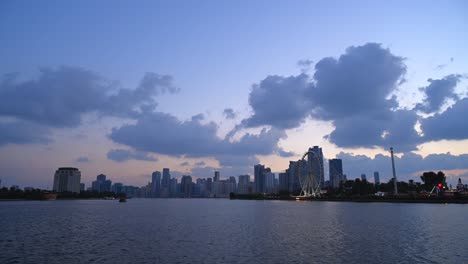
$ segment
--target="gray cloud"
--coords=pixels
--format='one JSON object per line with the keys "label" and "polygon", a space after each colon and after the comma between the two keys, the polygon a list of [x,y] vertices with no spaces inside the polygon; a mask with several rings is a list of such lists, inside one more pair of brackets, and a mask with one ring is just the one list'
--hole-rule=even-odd
{"label": "gray cloud", "polygon": [[90,162],[89,158],[84,156],[80,157],[78,157],[75,161],[75,162],[80,163],[86,163]]}
{"label": "gray cloud", "polygon": [[149,155],[148,153],[137,151],[136,152],[124,149],[111,149],[107,154],[107,158],[114,161],[119,162],[126,162],[124,161],[135,159],[133,160],[152,161],[157,161],[158,159],[154,157]]}
{"label": "gray cloud", "polygon": [[[5,143],[33,143],[45,142],[50,136],[51,128],[78,127],[82,122],[82,116],[87,113],[95,112],[101,115],[110,115],[122,117],[133,117],[144,111],[153,110],[156,104],[153,97],[166,92],[174,93],[179,90],[172,85],[172,77],[153,73],[146,73],[139,85],[136,89],[116,89],[116,84],[105,80],[97,74],[85,69],[74,67],[62,67],[55,69],[47,68],[41,69],[37,78],[24,81],[19,79],[18,75],[9,74],[5,75],[0,83],[0,117],[14,118],[17,123],[4,124],[9,130],[14,129],[17,136],[12,135],[3,137]],[[28,131],[19,131],[34,125],[41,128],[35,131],[37,136]]]}
{"label": "gray cloud", "polygon": [[397,106],[395,98],[388,99],[406,73],[406,67],[404,63],[404,58],[393,55],[389,49],[382,48],[380,44],[373,43],[369,43],[362,46],[352,47],[348,48],[345,53],[337,59],[333,58],[325,58],[319,61],[315,66],[314,80],[316,84],[310,96],[315,105],[314,116],[324,120],[334,120],[356,116],[370,116],[374,119],[386,119],[390,114],[391,109]]}
{"label": "gray cloud", "polygon": [[434,79],[428,79],[429,85],[420,89],[422,91],[423,91],[426,97],[422,103],[416,105],[415,109],[428,113],[436,112],[440,110],[441,106],[445,103],[447,99],[452,99],[457,100],[458,98],[454,91],[462,76],[457,74],[452,74],[440,79],[432,80]]}
{"label": "gray cloud", "polygon": [[236,114],[233,109],[229,108],[225,108],[227,109],[224,109],[223,114],[224,115],[226,119],[235,119],[237,115]]}
{"label": "gray cloud", "polygon": [[468,97],[458,101],[444,112],[435,115],[422,120],[421,127],[425,136],[425,139],[429,141],[432,140],[451,139],[455,140],[468,139],[468,122],[466,121],[467,117],[466,116],[468,112]]}
{"label": "gray cloud", "polygon": [[303,122],[306,117],[310,115],[312,107],[311,100],[306,95],[310,91],[313,84],[309,82],[309,76],[306,74],[299,74],[301,75],[288,77],[274,76],[269,76],[263,80],[258,84],[253,85],[252,89],[249,96],[249,103],[252,108],[254,114],[249,118],[244,120],[243,124],[248,127],[255,127],[265,125],[270,125],[280,129],[285,129],[297,127]]}
{"label": "gray cloud", "polygon": [[199,161],[201,162],[196,162],[195,165],[197,167],[202,167],[206,166],[206,163],[203,161]]}
{"label": "gray cloud", "polygon": [[414,128],[419,116],[411,112],[402,110],[394,111],[398,106],[396,99],[392,94],[404,78],[406,67],[404,63],[404,58],[393,55],[389,49],[382,48],[380,44],[370,43],[361,46],[347,48],[345,53],[337,59],[329,57],[321,60],[315,65],[315,72],[312,77],[304,73],[296,76],[283,77],[279,76],[270,76],[253,87],[248,99],[254,113],[250,118],[243,120],[243,124],[248,127],[268,125],[281,129],[285,129],[297,127],[309,116],[322,120],[332,121],[335,126],[335,130],[327,136],[330,141],[341,147],[373,147],[377,146],[386,147],[393,145],[404,151],[413,150],[421,140]]}
{"label": "gray cloud", "polygon": [[190,163],[186,161],[179,164],[179,165],[183,167],[191,165],[190,164]]}
{"label": "gray cloud", "polygon": [[125,125],[119,128],[114,128],[108,137],[115,142],[127,145],[140,151],[158,153],[175,156],[200,157],[213,157],[222,159],[223,155],[240,156],[267,155],[279,151],[277,144],[279,139],[285,137],[285,132],[275,129],[268,130],[264,129],[258,134],[245,134],[237,141],[231,141],[230,138],[220,139],[217,135],[217,125],[213,122],[202,125],[198,119],[193,119],[186,121],[181,121],[169,114],[158,112],[142,114],[135,124],[129,125]]}
{"label": "gray cloud", "polygon": [[42,143],[40,144],[48,143],[52,141],[49,136],[51,132],[49,128],[32,123],[31,122],[9,121],[6,122],[0,121],[0,147],[9,144],[25,144]]}

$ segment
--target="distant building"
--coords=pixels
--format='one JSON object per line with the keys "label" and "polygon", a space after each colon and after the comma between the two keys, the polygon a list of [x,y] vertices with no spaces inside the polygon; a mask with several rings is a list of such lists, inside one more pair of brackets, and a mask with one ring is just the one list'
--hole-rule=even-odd
{"label": "distant building", "polygon": [[177,197],[179,192],[180,192],[178,186],[178,180],[175,178],[171,178],[170,181],[168,192],[163,196],[161,193],[161,197]]}
{"label": "distant building", "polygon": [[265,166],[261,164],[258,164],[254,166],[254,176],[255,192],[258,193],[262,193],[265,191],[264,184],[265,180],[264,176],[265,170]]}
{"label": "distant building", "polygon": [[152,197],[158,197],[160,196],[161,182],[161,173],[160,171],[156,171],[152,173],[152,180],[151,184],[152,188],[151,194],[152,192]]}
{"label": "distant building", "polygon": [[160,197],[168,197],[171,195],[170,188],[171,177],[169,168],[163,168],[162,178],[161,182],[160,193]]}
{"label": "distant building", "polygon": [[338,188],[340,183],[343,179],[343,173],[342,160],[340,159],[330,159],[329,162],[329,171],[330,183],[330,187],[334,188]]}
{"label": "distant building", "polygon": [[85,191],[85,184],[84,183],[80,183],[80,191]]}
{"label": "distant building", "polygon": [[220,172],[219,171],[215,171],[214,174],[213,182],[217,182],[220,181]]}
{"label": "distant building", "polygon": [[275,184],[275,174],[270,172],[268,172],[264,174],[264,181],[265,179],[264,186],[264,192],[269,193],[276,193]]}
{"label": "distant building", "polygon": [[366,174],[361,174],[361,181],[367,181],[367,179]]}
{"label": "distant building", "polygon": [[124,187],[122,183],[114,183],[112,186],[111,190],[113,191],[111,192],[119,193],[123,193],[124,191]]}
{"label": "distant building", "polygon": [[380,172],[376,171],[374,173],[374,183],[376,184],[380,184],[380,180],[379,173]]}
{"label": "distant building", "polygon": [[240,194],[247,194],[249,193],[250,179],[250,175],[240,175],[239,178],[237,192]]}
{"label": "distant building", "polygon": [[192,177],[188,175],[183,175],[181,181],[181,191],[183,194],[185,198],[190,198],[192,195]]}
{"label": "distant building", "polygon": [[112,181],[110,180],[106,180],[106,175],[102,174],[98,174],[100,175],[97,175],[96,179],[97,180],[92,182],[92,190],[98,192],[110,192],[111,190]]}
{"label": "distant building", "polygon": [[288,190],[289,177],[288,173],[284,172],[286,173],[279,173],[279,191],[288,191],[289,189]]}
{"label": "distant building", "polygon": [[54,178],[53,190],[57,192],[70,192],[79,193],[80,191],[81,173],[77,168],[67,167],[63,167],[58,169],[55,173]]}

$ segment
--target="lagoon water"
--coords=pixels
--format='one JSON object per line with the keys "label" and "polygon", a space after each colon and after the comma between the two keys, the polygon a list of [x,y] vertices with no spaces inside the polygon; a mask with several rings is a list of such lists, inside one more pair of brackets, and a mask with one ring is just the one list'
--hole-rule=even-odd
{"label": "lagoon water", "polygon": [[262,201],[251,201],[220,199],[130,199],[126,204],[113,200],[19,201],[0,202],[0,263],[468,263],[468,205],[325,202]]}

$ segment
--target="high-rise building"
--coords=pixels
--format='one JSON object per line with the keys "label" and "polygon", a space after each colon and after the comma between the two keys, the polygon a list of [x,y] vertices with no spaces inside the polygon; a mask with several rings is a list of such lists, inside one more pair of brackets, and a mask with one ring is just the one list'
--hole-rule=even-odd
{"label": "high-rise building", "polygon": [[79,193],[80,191],[81,172],[76,168],[68,167],[63,167],[56,170],[54,177],[53,190],[57,192],[70,192]]}
{"label": "high-rise building", "polygon": [[361,174],[361,181],[367,181],[367,179],[366,174]]}
{"label": "high-rise building", "polygon": [[307,156],[307,163],[308,167],[311,171],[315,177],[317,183],[318,182],[319,183],[321,188],[325,187],[324,186],[325,179],[324,178],[324,172],[323,157],[322,148],[321,148],[317,146],[313,146],[313,148],[309,148]]}
{"label": "high-rise building", "polygon": [[229,193],[233,192],[236,193],[237,191],[237,187],[236,178],[234,176],[230,176],[229,179],[230,184],[229,189]]}
{"label": "high-rise building", "polygon": [[106,180],[106,175],[102,174],[100,174],[96,176],[96,181],[93,181],[92,184],[92,190],[98,192],[110,192],[111,190],[112,181],[110,180]]}
{"label": "high-rise building", "polygon": [[265,174],[264,172],[264,192],[269,193],[274,193],[276,192],[275,187],[275,174],[270,172],[266,172]]}
{"label": "high-rise building", "polygon": [[181,194],[182,192],[185,198],[190,198],[192,195],[192,177],[188,175],[183,175],[181,181]]}
{"label": "high-rise building", "polygon": [[289,180],[288,184],[289,192],[291,193],[298,194],[301,190],[300,181],[299,177],[301,172],[300,168],[303,167],[300,163],[304,163],[300,160],[298,161],[290,161],[288,171],[287,169],[288,175],[288,180]]}
{"label": "high-rise building", "polygon": [[80,192],[83,191],[85,191],[85,184],[84,183],[80,183]]}
{"label": "high-rise building", "polygon": [[238,186],[237,191],[240,194],[248,194],[249,192],[250,179],[250,175],[240,175],[239,178]]}
{"label": "high-rise building", "polygon": [[114,183],[112,186],[112,192],[119,193],[123,193],[124,191],[124,185],[121,183]]}
{"label": "high-rise building", "polygon": [[172,178],[171,180],[170,178],[169,190],[168,188],[167,196],[163,196],[166,197],[177,197],[179,192],[178,187],[178,180],[176,178]]}
{"label": "high-rise building", "polygon": [[161,184],[161,173],[160,171],[156,171],[152,173],[152,183],[151,181],[152,189],[152,197],[158,197],[160,196]]}
{"label": "high-rise building", "polygon": [[288,191],[289,189],[288,183],[289,181],[289,176],[287,172],[283,173],[279,173],[279,191]]}
{"label": "high-rise building", "polygon": [[214,171],[214,175],[213,182],[218,182],[220,179],[220,172],[218,171]]}
{"label": "high-rise building", "polygon": [[258,193],[262,193],[265,191],[264,187],[265,177],[264,179],[265,166],[261,164],[258,164],[254,166],[254,174],[255,192]]}
{"label": "high-rise building", "polygon": [[380,172],[376,171],[374,173],[374,183],[376,184],[380,184],[380,180],[379,173]]}
{"label": "high-rise building", "polygon": [[171,176],[170,173],[170,169],[168,168],[163,168],[163,172],[161,184],[161,188],[168,188],[170,183]]}
{"label": "high-rise building", "polygon": [[330,187],[334,188],[338,188],[341,181],[342,181],[343,177],[343,173],[342,160],[340,159],[330,159],[329,162],[329,171],[330,183]]}

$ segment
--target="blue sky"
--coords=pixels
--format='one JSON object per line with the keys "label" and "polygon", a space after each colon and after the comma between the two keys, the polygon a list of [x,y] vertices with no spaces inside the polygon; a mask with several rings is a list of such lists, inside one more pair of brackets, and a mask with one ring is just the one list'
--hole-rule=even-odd
{"label": "blue sky", "polygon": [[[424,93],[418,89],[429,85],[428,79],[441,80],[450,75],[459,75],[455,87],[441,85],[443,90],[454,90],[455,97],[449,93],[438,95],[447,102],[438,109],[440,113],[458,101],[462,107],[467,92],[466,77],[468,66],[467,4],[463,1],[222,1],[1,1],[0,6],[0,32],[2,39],[0,74],[16,72],[21,74],[16,83],[41,77],[40,68],[51,68],[53,77],[75,74],[76,68],[87,70],[104,79],[111,93],[124,89],[135,90],[146,72],[171,76],[171,85],[159,83],[154,101],[158,115],[147,119],[101,108],[95,105],[108,101],[93,100],[98,96],[106,96],[91,89],[89,94],[78,85],[72,89],[83,102],[95,101],[85,107],[54,108],[41,114],[30,114],[50,104],[52,88],[46,85],[62,87],[70,83],[46,82],[39,85],[31,104],[22,104],[25,93],[5,92],[4,97],[8,102],[0,112],[1,121],[8,124],[10,134],[25,136],[14,140],[5,133],[0,145],[0,177],[9,184],[45,186],[51,182],[53,171],[60,166],[71,165],[81,168],[85,183],[103,172],[113,179],[133,184],[143,184],[151,171],[169,167],[180,172],[202,177],[215,167],[220,168],[224,175],[252,172],[247,170],[257,161],[271,166],[277,172],[284,170],[289,160],[294,159],[309,146],[321,144],[328,159],[341,152],[365,155],[372,158],[378,153],[387,155],[384,145],[349,140],[332,133],[337,123],[341,126],[359,121],[353,117],[337,116],[331,119],[322,115],[299,115],[298,126],[276,127],[265,120],[257,121],[271,130],[261,135],[261,126],[242,126],[244,120],[254,120],[255,113],[268,114],[268,104],[258,104],[256,109],[250,102],[257,83],[260,91],[271,91],[268,76],[276,75],[283,84],[299,85],[301,71],[305,70],[306,78],[316,85],[317,63],[328,57],[340,58],[350,46],[369,48],[366,43],[380,43],[378,50],[400,58],[406,69],[391,79],[385,95],[395,94],[400,108],[409,110],[408,123],[419,117],[409,117],[415,111],[414,107],[424,99]],[[218,135],[221,139],[206,144],[220,145],[239,154],[227,157],[208,148],[203,151],[185,151],[183,146],[174,146],[178,151],[157,152],[164,147],[152,137],[163,137],[171,143],[171,138],[158,131],[158,122],[165,121],[168,130],[190,141],[190,135],[178,134],[180,129],[207,135],[199,137],[201,143],[208,136]],[[451,153],[450,159],[460,159],[468,146],[466,134],[447,135],[433,132],[430,138],[403,152],[425,156],[435,153]],[[139,135],[149,142],[131,142],[115,131],[127,124],[139,123],[153,132],[149,135]],[[244,135],[260,135],[256,138],[245,137],[248,146],[259,146],[247,150],[243,144],[229,144],[222,138],[235,127],[238,139]],[[118,162],[107,157],[110,150],[127,150],[129,159]],[[334,111],[316,97],[298,110],[306,112],[315,106]],[[406,178],[414,177],[421,170],[437,169],[426,165],[403,172]],[[464,177],[467,165],[455,165],[444,168]],[[186,121],[201,113],[205,119],[179,127],[178,122]],[[228,107],[237,114],[235,119],[227,119],[222,113]],[[298,66],[300,59],[313,61],[308,69]],[[369,53],[356,51],[348,56],[362,56],[365,61]],[[142,99],[135,95],[132,107],[138,107]],[[77,118],[78,122],[71,124],[56,122]],[[338,83],[324,85],[322,89],[333,89]],[[194,163],[204,161],[207,166],[197,167]],[[76,78],[90,78],[88,74],[78,74]],[[292,152],[297,155],[280,155],[281,151]],[[57,70],[62,66],[73,67],[67,71]],[[352,177],[360,175],[359,171],[349,171]],[[376,119],[372,117],[361,121],[373,123]],[[402,132],[401,140],[409,140],[408,135]],[[31,140],[41,135],[48,140]],[[378,166],[368,170],[386,171]],[[179,166],[185,161],[190,161],[190,166]],[[405,79],[401,84],[393,83],[398,79]],[[279,87],[289,93],[291,87]],[[85,156],[88,162],[76,162]],[[33,136],[25,131],[38,131]],[[293,103],[301,99],[292,96]],[[433,113],[418,113],[424,117]],[[41,159],[36,155],[46,151]],[[282,101],[271,100],[272,105]],[[56,117],[57,110],[64,115]],[[322,138],[331,134],[328,140]]]}

